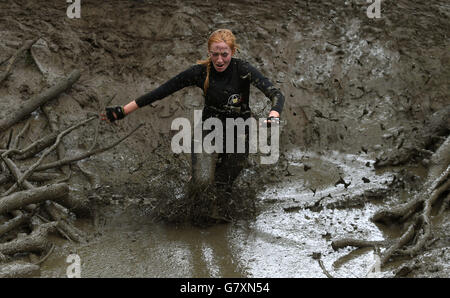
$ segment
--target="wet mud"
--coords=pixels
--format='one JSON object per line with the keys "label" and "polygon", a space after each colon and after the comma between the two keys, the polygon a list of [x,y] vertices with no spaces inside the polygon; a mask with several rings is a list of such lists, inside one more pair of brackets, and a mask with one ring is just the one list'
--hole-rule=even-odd
{"label": "wet mud", "polygon": [[[215,29],[225,27],[233,30],[240,45],[239,58],[246,59],[263,72],[285,94],[286,102],[282,117],[286,121],[281,134],[281,157],[276,165],[260,165],[258,156],[250,156],[248,167],[237,180],[234,191],[242,195],[245,188],[257,197],[245,207],[254,211],[248,217],[238,216],[229,222],[217,218],[215,223],[199,227],[189,223],[176,224],[155,220],[155,207],[165,206],[165,211],[173,205],[160,203],[181,202],[190,180],[190,156],[170,152],[171,122],[177,117],[193,118],[193,110],[202,108],[201,89],[187,88],[157,103],[139,110],[116,125],[103,123],[89,125],[63,139],[66,155],[71,156],[89,149],[97,135],[101,145],[111,143],[141,123],[146,124],[126,141],[112,149],[71,166],[70,195],[83,202],[71,211],[76,215],[75,225],[89,235],[86,244],[66,241],[56,233],[50,238],[56,246],[35,277],[66,277],[68,267],[67,256],[74,253],[81,257],[81,277],[327,277],[317,259],[333,277],[450,277],[449,210],[433,224],[434,240],[424,252],[412,259],[400,258],[375,273],[377,255],[373,248],[332,250],[332,239],[348,236],[371,240],[394,239],[401,234],[402,226],[388,228],[373,223],[370,218],[380,208],[406,202],[419,190],[427,171],[427,159],[418,159],[400,166],[375,169],[376,158],[395,152],[424,125],[431,115],[449,106],[450,48],[448,39],[450,10],[447,1],[382,1],[381,19],[367,18],[367,1],[231,1],[226,5],[217,5],[212,1],[82,1],[81,19],[67,19],[65,1],[30,1],[0,3],[0,62],[5,61],[26,39],[41,38],[32,48],[33,59],[26,55],[16,63],[10,76],[0,87],[0,117],[5,117],[17,101],[23,102],[75,68],[81,70],[81,79],[68,91],[49,104],[59,127],[66,127],[103,110],[106,105],[122,105],[153,89],[205,56],[207,36]],[[40,109],[32,114],[30,129],[22,142],[29,143],[50,132],[47,118]],[[251,108],[256,117],[266,117],[271,103],[254,87],[251,91]],[[0,146],[7,143],[7,133],[0,132]],[[14,128],[20,130],[25,123],[20,123]]]}
{"label": "wet mud", "polygon": [[[377,263],[377,255],[372,248],[356,249],[350,248],[334,251],[330,240],[351,235],[369,240],[396,239],[401,229],[385,229],[370,222],[370,217],[390,198],[394,201],[407,197],[413,190],[391,191],[396,178],[402,180],[399,170],[379,172],[366,164],[373,162],[367,155],[342,154],[335,151],[322,155],[313,152],[293,151],[287,158],[289,176],[266,185],[265,190],[258,193],[257,217],[247,220],[238,220],[231,223],[219,223],[201,227],[188,224],[175,225],[164,223],[155,223],[150,216],[152,207],[142,202],[118,201],[114,205],[100,209],[93,219],[80,222],[82,229],[88,231],[91,236],[88,243],[81,245],[63,243],[55,251],[52,258],[41,267],[41,276],[55,277],[65,275],[67,252],[77,253],[82,259],[82,274],[87,277],[267,277],[326,277],[314,255],[320,254],[324,266],[333,277],[361,278],[372,277],[393,277],[395,271],[401,266],[402,261],[394,262],[378,272],[371,272]],[[433,259],[430,269],[440,276],[448,274],[448,266],[444,263],[437,265]],[[427,254],[438,259],[447,257],[449,249],[445,246]],[[424,172],[422,167],[412,167],[407,170],[416,174],[416,180]],[[341,176],[348,185],[337,184]],[[423,276],[436,276],[430,272]],[[311,168],[305,171],[305,165]]]}

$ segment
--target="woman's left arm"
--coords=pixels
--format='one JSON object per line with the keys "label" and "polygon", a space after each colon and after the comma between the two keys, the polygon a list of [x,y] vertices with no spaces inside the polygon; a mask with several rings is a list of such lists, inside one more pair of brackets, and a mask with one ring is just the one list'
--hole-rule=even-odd
{"label": "woman's left arm", "polygon": [[268,117],[280,117],[284,104],[285,99],[283,95],[280,90],[273,85],[263,74],[249,63],[243,61],[241,71],[243,77],[249,76],[250,82],[256,87],[264,93],[266,97],[270,99],[272,103],[272,107]]}

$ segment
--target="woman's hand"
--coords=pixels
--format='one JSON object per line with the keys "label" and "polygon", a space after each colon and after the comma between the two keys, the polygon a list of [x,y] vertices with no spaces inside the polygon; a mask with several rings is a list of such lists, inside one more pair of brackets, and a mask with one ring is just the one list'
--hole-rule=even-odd
{"label": "woman's hand", "polygon": [[111,122],[113,122],[117,120],[123,119],[125,116],[124,108],[120,106],[117,106],[113,107],[106,107],[105,110],[105,114],[101,114],[101,119],[103,120],[107,120],[107,119]]}
{"label": "woman's hand", "polygon": [[279,123],[280,121],[280,116],[279,112],[273,110],[271,111],[270,112],[268,118],[265,122],[269,124],[272,123]]}
{"label": "woman's hand", "polygon": [[274,117],[275,118],[280,118],[280,114],[276,111],[272,110],[273,111],[270,111],[268,118]]}
{"label": "woman's hand", "polygon": [[106,107],[105,109],[105,113],[101,115],[101,120],[108,120],[111,122],[122,119],[127,115],[139,108],[135,101],[132,101],[123,107],[119,106],[111,107]]}

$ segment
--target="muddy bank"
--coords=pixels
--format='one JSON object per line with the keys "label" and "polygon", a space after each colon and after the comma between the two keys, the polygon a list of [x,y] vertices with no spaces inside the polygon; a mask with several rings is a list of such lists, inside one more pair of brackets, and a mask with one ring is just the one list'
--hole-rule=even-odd
{"label": "muddy bank", "polygon": [[[76,251],[85,261],[83,271],[86,276],[279,276],[288,277],[325,276],[311,253],[321,252],[325,267],[337,276],[352,276],[352,268],[359,268],[355,276],[366,275],[373,258],[373,252],[331,251],[331,238],[353,232],[362,237],[377,240],[389,237],[367,219],[377,208],[406,201],[424,176],[425,169],[410,167],[375,170],[373,166],[377,158],[396,150],[426,124],[429,117],[449,104],[449,8],[445,1],[399,1],[382,3],[381,19],[371,19],[366,16],[367,1],[274,1],[270,2],[232,1],[227,6],[218,6],[211,2],[187,1],[167,2],[153,1],[83,1],[81,19],[69,19],[66,14],[67,4],[57,0],[39,4],[33,1],[0,3],[0,62],[10,57],[25,41],[41,37],[26,54],[16,61],[8,78],[0,86],[0,117],[5,118],[17,102],[26,103],[28,99],[75,69],[81,69],[81,78],[72,88],[48,104],[53,122],[59,127],[67,127],[100,111],[108,104],[125,104],[157,86],[205,56],[206,38],[214,30],[222,26],[233,30],[241,47],[238,57],[249,60],[277,85],[287,97],[283,117],[287,122],[282,135],[282,155],[277,166],[257,168],[259,205],[254,220],[202,230],[190,227],[176,228],[157,225],[148,219],[148,211],[155,204],[156,190],[171,191],[166,195],[173,196],[188,182],[190,157],[170,153],[171,123],[175,117],[193,118],[193,110],[202,106],[201,89],[188,88],[137,112],[117,125],[98,124],[93,123],[63,139],[66,156],[72,156],[89,149],[96,136],[101,146],[119,138],[141,123],[146,124],[127,140],[112,149],[71,166],[70,195],[84,202],[73,210],[78,218],[87,217],[86,224],[79,227],[92,236],[90,244],[84,247],[60,241],[51,256],[41,267],[41,276],[64,276],[66,265],[62,264],[69,251]],[[439,236],[426,253],[413,260],[409,276],[448,276],[448,242],[447,213],[439,220],[435,233]],[[38,108],[31,116],[29,130],[21,142],[28,144],[52,131],[46,114]],[[267,114],[269,101],[258,90],[252,89],[252,108],[257,117]],[[104,212],[105,224],[99,227],[91,222]],[[8,143],[8,133],[0,132],[1,149]],[[148,259],[156,266],[138,267]],[[394,176],[405,181],[406,186],[392,181]],[[23,121],[13,128],[17,132],[25,126]],[[388,268],[382,276],[393,276]],[[51,154],[49,162],[58,158]],[[129,205],[129,211],[120,211]]]}

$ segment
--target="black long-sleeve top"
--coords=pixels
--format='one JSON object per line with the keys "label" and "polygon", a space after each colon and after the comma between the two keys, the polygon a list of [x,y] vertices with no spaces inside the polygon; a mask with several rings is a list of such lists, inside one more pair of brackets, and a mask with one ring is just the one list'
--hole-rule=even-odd
{"label": "black long-sleeve top", "polygon": [[[237,105],[241,106],[242,110],[249,110],[250,82],[260,90],[272,101],[272,106],[271,110],[275,110],[281,114],[283,107],[285,98],[279,89],[275,88],[271,82],[255,68],[246,61],[232,57],[230,64],[224,72],[217,72],[211,65],[209,85],[205,98],[205,106],[220,109],[227,105]],[[142,107],[162,99],[183,88],[189,86],[196,86],[203,89],[206,76],[206,65],[197,64],[180,73],[163,84],[154,90],[136,99],[137,106]]]}

